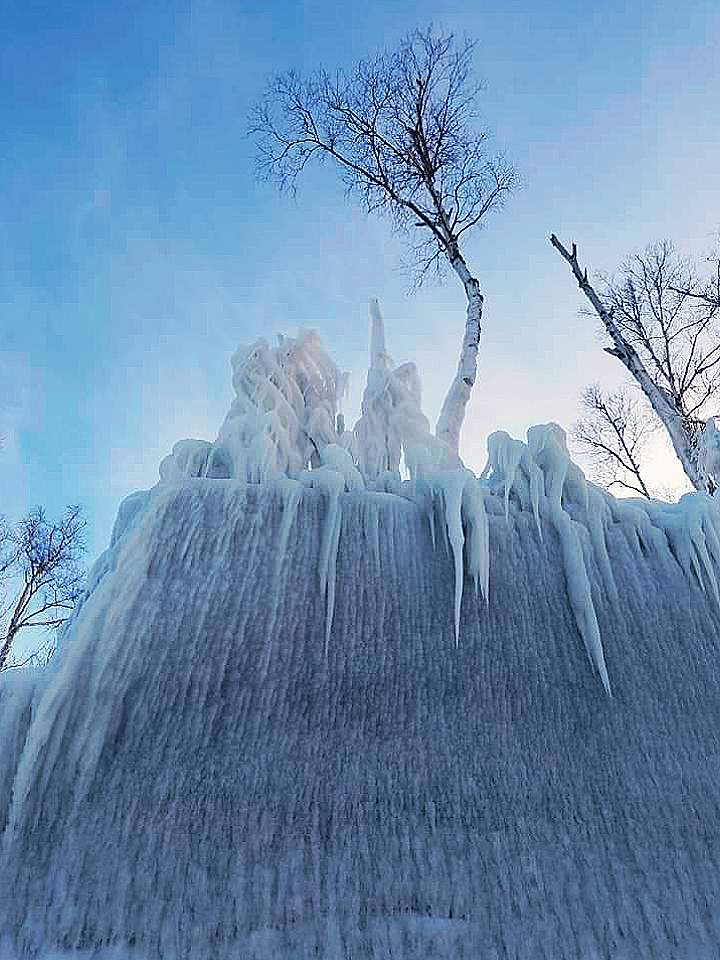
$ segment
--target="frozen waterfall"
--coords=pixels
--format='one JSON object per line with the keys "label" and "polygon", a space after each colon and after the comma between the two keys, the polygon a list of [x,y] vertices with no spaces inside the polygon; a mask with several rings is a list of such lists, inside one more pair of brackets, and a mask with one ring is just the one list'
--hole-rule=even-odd
{"label": "frozen waterfall", "polygon": [[588,482],[569,456],[562,430],[552,423],[529,429],[526,442],[493,433],[481,479],[445,456],[422,416],[418,373],[388,357],[379,312],[374,310],[371,362],[360,422],[347,432],[337,423],[345,380],[311,333],[238,352],[233,361],[236,398],[216,441],[184,440],[162,464],[160,483],[122,503],[109,548],[91,571],[85,596],[66,627],[52,670],[0,679],[0,958],[155,960],[442,958],[711,958],[720,944],[718,717],[720,713],[720,509],[715,497],[689,493],[678,505],[618,500]]}

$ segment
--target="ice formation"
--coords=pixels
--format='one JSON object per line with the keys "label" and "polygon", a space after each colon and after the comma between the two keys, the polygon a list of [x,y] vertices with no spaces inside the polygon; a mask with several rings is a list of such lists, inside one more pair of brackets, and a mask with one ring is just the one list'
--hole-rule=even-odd
{"label": "ice formation", "polygon": [[[162,482],[203,477],[230,478],[257,483],[284,476],[323,491],[327,506],[318,574],[321,593],[326,599],[325,646],[329,641],[334,608],[336,557],[342,520],[342,494],[366,488],[424,501],[432,522],[438,511],[455,564],[454,605],[455,642],[459,642],[460,614],[466,572],[486,598],[489,573],[487,522],[477,480],[433,435],[421,407],[421,383],[414,364],[407,362],[395,368],[387,351],[383,320],[377,299],[370,302],[370,361],[362,405],[362,415],[352,431],[339,430],[338,407],[348,380],[325,353],[316,333],[303,331],[298,338],[281,337],[274,351],[262,339],[248,349],[239,349],[232,358],[235,399],[215,443],[190,439],[179,441],[159,467]],[[411,482],[403,482],[399,471],[403,461]]]}
{"label": "ice formation", "polygon": [[239,348],[232,358],[233,384],[236,395],[215,443],[195,440],[181,440],[160,466],[161,478],[167,480],[189,477],[233,478],[256,484],[276,475],[298,476],[311,460],[317,462],[320,448],[338,440],[337,419],[340,402],[347,386],[347,379],[325,353],[318,335],[312,331],[304,331],[296,338],[279,337],[279,345],[273,350],[265,340],[259,340],[249,348]]}
{"label": "ice formation", "polygon": [[376,299],[371,304],[370,364],[362,404],[362,415],[351,434],[349,442],[350,450],[364,475],[372,480],[389,473],[396,474],[399,470],[402,456],[411,479],[440,467],[457,468],[463,466],[457,458],[450,459],[447,449],[430,433],[429,423],[421,409],[421,384],[415,365],[407,362],[395,368],[386,348],[383,319]]}
{"label": "ice formation", "polygon": [[[517,494],[524,508],[531,507],[538,532],[541,537],[540,516],[550,521],[558,534],[567,584],[568,594],[579,632],[582,637],[591,661],[595,666],[607,692],[611,690],[592,594],[587,564],[590,543],[582,541],[592,529],[591,545],[595,547],[612,596],[616,594],[612,573],[605,562],[606,552],[602,529],[588,518],[600,516],[601,504],[596,502],[589,510],[589,490],[582,471],[570,460],[564,431],[555,423],[530,427],[527,446],[502,432],[492,434],[488,441],[489,458],[483,474],[494,485],[501,485],[507,518],[511,491]],[[584,525],[574,520],[563,505],[576,505],[585,521]]]}
{"label": "ice formation", "polygon": [[50,670],[0,678],[0,958],[109,960],[302,960],[408,960],[527,956],[540,959],[714,958],[720,943],[720,782],[715,718],[720,711],[720,502],[707,494],[690,493],[677,504],[616,499],[585,480],[555,423],[530,428],[526,442],[493,433],[481,479],[443,455],[422,418],[417,374],[387,357],[379,310],[374,306],[371,361],[361,420],[353,430],[337,429],[343,378],[311,334],[238,353],[234,359],[235,400],[216,442],[182,441],[162,463],[160,483],[122,502],[108,550],[95,564]]}

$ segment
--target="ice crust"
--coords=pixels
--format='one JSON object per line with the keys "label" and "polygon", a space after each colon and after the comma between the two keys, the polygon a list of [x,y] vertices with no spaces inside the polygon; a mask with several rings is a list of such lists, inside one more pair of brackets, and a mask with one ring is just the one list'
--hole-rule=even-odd
{"label": "ice crust", "polygon": [[372,306],[370,368],[360,423],[349,432],[336,420],[344,380],[311,333],[238,352],[234,360],[235,402],[216,441],[182,440],[161,466],[161,481],[121,503],[109,548],[94,566],[49,670],[0,677],[0,958],[155,960],[460,958],[529,956],[540,959],[716,957],[720,938],[720,732],[720,504],[708,494],[687,494],[678,504],[616,499],[584,479],[555,423],[530,428],[526,443],[499,431],[488,439],[488,462],[480,478],[445,456],[426,427],[414,370],[394,366],[387,354],[379,308]]}

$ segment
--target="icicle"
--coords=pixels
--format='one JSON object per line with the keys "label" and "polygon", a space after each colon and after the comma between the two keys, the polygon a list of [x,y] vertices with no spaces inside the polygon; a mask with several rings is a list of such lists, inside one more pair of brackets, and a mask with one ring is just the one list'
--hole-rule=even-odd
{"label": "icicle", "polygon": [[488,598],[489,568],[489,539],[488,520],[481,488],[478,480],[467,469],[436,472],[424,479],[423,483],[429,494],[429,507],[433,548],[435,548],[434,520],[435,510],[438,506],[442,513],[441,532],[454,562],[454,626],[456,647],[459,642],[459,632],[465,570],[464,561],[465,537],[464,526],[468,532],[467,556],[468,560],[467,572],[475,581],[476,591],[480,586],[484,599]]}
{"label": "icicle", "polygon": [[539,516],[541,512],[552,522],[560,538],[568,595],[578,629],[591,662],[597,670],[607,692],[611,692],[581,537],[583,527],[572,519],[563,507],[563,497],[571,504],[577,505],[586,520],[598,562],[607,581],[609,595],[614,599],[617,593],[607,558],[602,522],[599,518],[587,519],[590,512],[588,488],[583,473],[570,460],[563,430],[555,423],[531,427],[527,433],[527,445],[512,439],[507,433],[500,431],[488,437],[488,461],[482,475],[503,489],[507,517],[510,491],[515,489],[523,509],[532,508],[540,535],[542,535]]}
{"label": "icicle", "polygon": [[376,568],[379,569],[380,563],[379,528],[379,514],[372,500],[367,499],[363,501],[362,517],[364,533],[370,544],[371,549]]}
{"label": "icicle", "polygon": [[462,498],[466,477],[464,472],[452,472],[442,486],[442,494],[445,510],[445,520],[450,544],[453,552],[455,572],[455,643],[458,647],[464,573],[463,557],[464,537],[462,525]]}
{"label": "icicle", "polygon": [[516,492],[523,508],[531,506],[539,536],[542,541],[539,507],[540,498],[544,495],[544,482],[543,475],[523,442],[512,438],[504,431],[496,431],[487,438],[488,459],[480,478],[485,480],[492,471],[494,481],[502,483],[506,521],[509,517],[509,498],[512,491]]}
{"label": "icicle", "polygon": [[587,519],[595,556],[600,568],[607,593],[611,601],[617,609],[619,602],[617,587],[610,562],[605,535],[605,530],[611,519],[611,512],[600,490],[593,487],[588,493],[589,508],[587,512]]}
{"label": "icicle", "polygon": [[505,431],[496,431],[487,438],[488,456],[488,461],[481,475],[481,480],[486,477],[491,466],[502,482],[504,487],[505,519],[509,519],[509,497],[514,484],[518,467],[526,446],[520,441],[512,439]]}
{"label": "icicle", "polygon": [[327,596],[326,609],[325,650],[327,654],[333,618],[336,586],[336,567],[341,523],[340,494],[345,491],[345,481],[342,475],[330,467],[324,466],[312,470],[303,472],[299,478],[302,484],[319,488],[325,492],[327,499],[327,512],[320,551],[319,566],[320,591]]}
{"label": "icicle", "polygon": [[597,669],[607,693],[611,695],[611,691],[597,619],[592,598],[591,587],[579,533],[582,528],[555,504],[551,504],[551,518],[560,538],[562,549],[568,594],[578,627],[590,660]]}
{"label": "icicle", "polygon": [[469,477],[463,487],[462,508],[468,532],[466,550],[468,562],[468,572],[475,582],[476,594],[479,589],[486,603],[489,601],[489,523],[480,481]]}
{"label": "icicle", "polygon": [[662,529],[675,557],[688,578],[696,578],[704,591],[709,583],[715,601],[720,605],[720,591],[718,580],[717,567],[720,563],[720,501],[706,494],[694,491],[683,496],[677,505],[652,502],[644,506],[654,524]]}
{"label": "icicle", "polygon": [[283,574],[288,568],[287,561],[287,550],[290,532],[296,518],[299,505],[302,497],[303,487],[296,481],[288,479],[280,479],[276,487],[270,487],[270,496],[274,495],[274,490],[279,490],[282,496],[283,508],[282,520],[275,549],[272,594],[268,602],[267,617],[267,654],[263,668],[267,670],[271,654],[271,645],[270,641],[273,635],[279,609],[282,589],[285,582]]}

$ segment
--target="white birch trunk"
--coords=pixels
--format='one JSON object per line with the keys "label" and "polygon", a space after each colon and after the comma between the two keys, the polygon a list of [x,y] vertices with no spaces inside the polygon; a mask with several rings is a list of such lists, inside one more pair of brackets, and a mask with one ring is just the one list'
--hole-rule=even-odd
{"label": "white birch trunk", "polygon": [[693,456],[692,441],[685,428],[681,414],[677,412],[667,393],[653,381],[636,351],[624,337],[612,317],[612,311],[607,311],[587,277],[587,271],[581,271],[577,259],[576,245],[572,244],[572,253],[568,252],[553,233],[550,241],[570,265],[579,285],[600,318],[613,342],[613,348],[606,348],[607,352],[616,357],[623,363],[642,389],[667,431],[676,454],[688,478],[695,489],[702,491],[707,489]]}
{"label": "white birch trunk", "polygon": [[464,420],[467,404],[477,376],[477,358],[480,344],[482,312],[484,302],[477,279],[472,277],[465,261],[456,247],[450,257],[451,265],[463,284],[468,302],[464,337],[456,375],[447,393],[436,426],[436,436],[446,444],[451,454],[458,455],[460,431]]}

